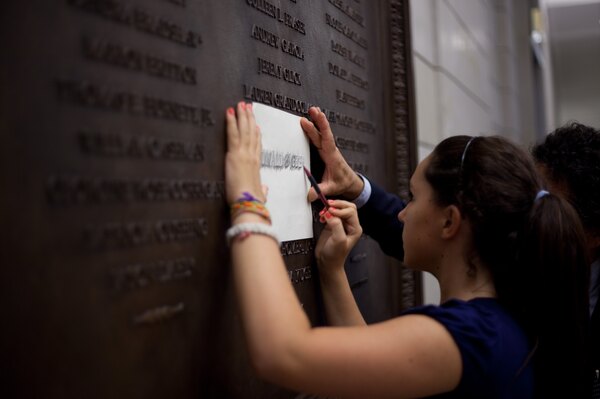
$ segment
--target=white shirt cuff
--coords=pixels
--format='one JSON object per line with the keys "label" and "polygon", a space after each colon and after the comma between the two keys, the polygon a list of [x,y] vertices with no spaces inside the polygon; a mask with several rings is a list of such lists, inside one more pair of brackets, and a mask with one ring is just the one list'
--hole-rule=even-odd
{"label": "white shirt cuff", "polygon": [[357,173],[359,177],[363,180],[364,184],[364,187],[362,191],[358,197],[351,201],[358,207],[356,208],[360,208],[366,204],[370,198],[372,190],[371,185],[368,179],[359,173]]}

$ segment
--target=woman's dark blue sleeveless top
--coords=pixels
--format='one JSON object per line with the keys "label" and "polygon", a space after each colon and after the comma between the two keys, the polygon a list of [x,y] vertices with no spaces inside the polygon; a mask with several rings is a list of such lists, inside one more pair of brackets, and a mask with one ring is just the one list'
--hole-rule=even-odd
{"label": "woman's dark blue sleeveless top", "polygon": [[469,301],[450,300],[439,306],[422,306],[408,310],[403,314],[420,314],[429,316],[441,323],[451,334],[461,353],[463,372],[459,385],[454,391],[435,396],[435,398],[444,398],[529,399],[533,397],[534,380],[531,362],[525,364],[531,349],[531,346],[524,331],[507,311],[494,298],[476,298]]}

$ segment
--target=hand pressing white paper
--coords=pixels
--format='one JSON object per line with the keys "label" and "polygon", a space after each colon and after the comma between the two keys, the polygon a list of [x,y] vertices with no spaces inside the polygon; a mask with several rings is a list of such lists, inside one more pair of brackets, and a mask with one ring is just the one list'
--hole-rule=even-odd
{"label": "hand pressing white paper", "polygon": [[262,134],[262,164],[260,172],[262,183],[268,185],[268,192],[266,205],[271,215],[273,228],[282,242],[309,238],[313,238],[312,221],[312,213],[310,204],[307,200],[307,195],[310,185],[305,176],[303,165],[310,169],[310,156],[309,143],[300,126],[300,117],[259,103],[252,104],[256,122]]}

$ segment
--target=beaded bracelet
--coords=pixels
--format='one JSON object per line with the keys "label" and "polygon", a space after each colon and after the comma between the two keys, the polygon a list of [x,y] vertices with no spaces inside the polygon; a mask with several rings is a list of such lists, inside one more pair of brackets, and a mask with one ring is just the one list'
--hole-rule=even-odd
{"label": "beaded bracelet", "polygon": [[228,229],[226,233],[226,240],[228,245],[231,245],[232,240],[238,237],[245,238],[252,234],[259,234],[268,236],[272,238],[276,241],[279,246],[280,242],[272,226],[262,223],[241,223],[233,226]]}

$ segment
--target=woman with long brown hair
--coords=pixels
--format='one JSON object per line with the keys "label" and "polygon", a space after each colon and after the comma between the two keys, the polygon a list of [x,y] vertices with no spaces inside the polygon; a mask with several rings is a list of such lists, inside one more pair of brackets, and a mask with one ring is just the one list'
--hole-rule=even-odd
{"label": "woman with long brown hair", "polygon": [[288,279],[275,235],[271,229],[260,180],[260,134],[250,104],[240,103],[226,112],[228,145],[225,165],[227,200],[234,210],[245,206],[245,212],[235,212],[227,237],[231,246],[233,272],[250,357],[258,374],[271,382],[300,391],[335,397],[401,397],[520,398],[545,397],[551,392],[561,396],[577,397],[585,378],[578,365],[585,355],[585,282],[586,264],[583,232],[579,219],[568,203],[544,190],[529,155],[503,138],[456,136],[443,141],[420,163],[411,179],[411,199],[398,215],[403,228],[401,245],[406,266],[434,274],[440,283],[442,305],[417,307],[394,319],[366,326],[356,305],[342,270],[345,258],[362,233],[355,204],[335,199],[320,217],[325,226],[316,247],[328,320],[336,326],[312,328]]}

